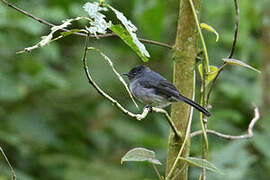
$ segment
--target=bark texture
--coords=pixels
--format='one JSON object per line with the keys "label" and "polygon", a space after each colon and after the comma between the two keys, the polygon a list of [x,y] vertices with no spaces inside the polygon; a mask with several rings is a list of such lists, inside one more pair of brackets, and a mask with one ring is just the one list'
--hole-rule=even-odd
{"label": "bark texture", "polygon": [[[191,7],[188,0],[180,0],[178,23],[175,45],[173,57],[174,65],[174,70],[173,68],[174,76],[174,83],[179,91],[185,96],[192,99],[193,89],[193,74],[195,62],[195,59],[197,55],[197,41],[198,35],[194,18]],[[183,134],[185,134],[190,114],[190,106],[181,102],[172,104],[172,109],[171,116],[178,130]],[[172,131],[170,131],[168,145],[168,152],[166,170],[166,175],[169,172],[176,158],[182,143],[182,139],[176,139]],[[184,164],[181,160],[178,164],[173,176],[177,175],[176,180],[188,180],[188,169],[186,165],[184,168]],[[184,150],[182,156],[189,156],[189,150],[190,142],[188,141]],[[196,9],[199,10],[199,0],[193,0]]]}

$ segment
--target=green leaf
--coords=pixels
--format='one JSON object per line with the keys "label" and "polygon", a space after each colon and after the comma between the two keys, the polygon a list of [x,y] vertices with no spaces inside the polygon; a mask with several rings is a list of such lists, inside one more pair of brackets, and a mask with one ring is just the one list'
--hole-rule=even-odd
{"label": "green leaf", "polygon": [[150,162],[154,164],[161,165],[161,162],[159,160],[155,159],[155,152],[144,148],[135,148],[131,150],[126,153],[121,159],[121,164],[125,161],[146,161]]}
{"label": "green leaf", "polygon": [[240,66],[245,67],[252,70],[257,72],[260,73],[262,72],[245,63],[239,60],[233,59],[223,58],[223,62],[224,61],[228,64]]}
{"label": "green leaf", "polygon": [[144,62],[147,62],[148,60],[148,58],[143,54],[142,53],[139,48],[134,42],[131,35],[129,33],[122,25],[118,24],[119,25],[112,25],[110,28],[113,32],[117,34],[125,43],[133,49]]}
{"label": "green leaf", "polygon": [[127,32],[131,38],[133,42],[137,47],[138,51],[139,49],[140,54],[139,56],[141,57],[144,62],[148,61],[147,57],[151,57],[150,56],[144,45],[144,44],[139,41],[135,32],[137,31],[137,29],[135,25],[129,20],[125,17],[123,13],[115,9],[111,6],[109,5],[105,5],[113,11],[118,19],[119,20],[120,20],[122,24],[125,28]]}
{"label": "green leaf", "polygon": [[204,23],[201,23],[200,26],[201,28],[211,32],[215,33],[216,37],[216,43],[219,39],[219,35],[215,29],[211,26]]}
{"label": "green leaf", "polygon": [[[209,71],[207,77],[206,81],[207,85],[217,76],[218,72],[218,67],[210,65],[210,73]],[[198,69],[201,77],[203,80],[203,73],[202,64],[199,64]]]}
{"label": "green leaf", "polygon": [[179,159],[184,161],[193,166],[197,166],[198,167],[207,169],[207,170],[222,174],[223,174],[220,170],[215,167],[215,165],[204,159],[192,157],[179,157]]}

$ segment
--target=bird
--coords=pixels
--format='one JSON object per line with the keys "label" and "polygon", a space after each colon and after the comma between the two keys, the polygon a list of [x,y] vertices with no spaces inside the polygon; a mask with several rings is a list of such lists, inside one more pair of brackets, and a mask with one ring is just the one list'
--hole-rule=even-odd
{"label": "bird", "polygon": [[127,73],[123,73],[123,75],[127,76],[129,80],[129,88],[133,96],[139,101],[143,104],[151,107],[164,108],[175,102],[181,101],[186,103],[192,106],[207,116],[211,116],[210,112],[192,100],[182,95],[172,83],[158,73],[152,70],[148,67],[144,65],[138,65],[133,68]]}

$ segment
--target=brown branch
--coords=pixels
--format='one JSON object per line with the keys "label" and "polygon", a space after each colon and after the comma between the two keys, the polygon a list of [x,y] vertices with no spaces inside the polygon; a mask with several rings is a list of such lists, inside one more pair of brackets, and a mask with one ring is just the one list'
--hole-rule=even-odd
{"label": "brown branch", "polygon": [[[35,20],[45,25],[52,27],[57,26],[43,19],[37,17],[33,15],[28,12],[21,9],[11,4],[5,0],[0,0],[2,2],[13,9]],[[141,38],[137,38],[142,42],[144,42],[146,43],[163,47],[171,49],[173,48],[172,46],[167,44],[156,41]],[[89,37],[96,38],[103,38],[107,37],[118,36],[114,33],[106,33],[108,34],[100,35],[89,35]],[[74,34],[80,36],[86,37],[87,35],[88,34],[76,32],[72,34]],[[71,30],[65,29],[60,29],[66,32],[68,32]]]}
{"label": "brown branch", "polygon": [[9,167],[11,174],[12,180],[16,180],[16,175],[14,170],[7,157],[6,154],[5,154],[3,149],[2,148],[1,146],[0,149],[0,150],[3,156]]}
{"label": "brown branch", "polygon": [[[260,116],[259,112],[258,107],[255,107],[254,112],[254,117],[251,121],[248,127],[248,133],[246,134],[236,136],[224,134],[213,130],[209,130],[208,128],[207,133],[216,135],[217,136],[225,139],[232,140],[241,139],[245,139],[252,138],[253,136],[253,130],[254,126],[258,120]],[[199,130],[197,131],[196,131],[192,133],[191,133],[190,137],[194,137],[203,133],[201,132],[203,131]]]}
{"label": "brown branch", "polygon": [[234,0],[235,14],[235,19],[234,34],[233,42],[232,46],[231,51],[228,57],[229,59],[232,58],[233,55],[235,50],[237,40],[238,34],[238,29],[240,17],[239,14],[240,10],[238,4],[238,0]]}
{"label": "brown branch", "polygon": [[145,42],[146,43],[155,45],[167,48],[172,49],[173,49],[173,46],[163,43],[156,41],[145,39],[141,38],[137,38],[142,42]]}

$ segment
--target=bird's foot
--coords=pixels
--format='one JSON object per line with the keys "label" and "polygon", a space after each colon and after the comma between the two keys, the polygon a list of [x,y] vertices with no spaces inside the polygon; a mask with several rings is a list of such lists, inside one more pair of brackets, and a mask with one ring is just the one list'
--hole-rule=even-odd
{"label": "bird's foot", "polygon": [[153,112],[153,107],[151,105],[147,105],[143,108],[145,108],[149,109],[149,112]]}

